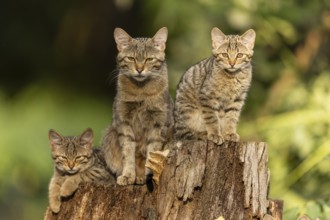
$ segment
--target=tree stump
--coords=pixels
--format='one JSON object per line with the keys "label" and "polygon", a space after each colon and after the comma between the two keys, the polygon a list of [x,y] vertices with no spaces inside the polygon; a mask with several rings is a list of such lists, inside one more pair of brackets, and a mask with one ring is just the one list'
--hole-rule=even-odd
{"label": "tree stump", "polygon": [[149,192],[145,185],[104,187],[91,184],[83,184],[71,198],[67,198],[62,204],[61,211],[57,214],[53,214],[48,207],[44,220],[103,219],[141,219],[154,220],[211,219],[241,220],[252,219],[281,219],[282,205],[269,207],[272,201],[268,200],[268,191],[270,175],[267,164],[268,160],[267,144],[260,142],[241,142],[237,143],[227,142],[219,146],[207,141],[186,141],[172,144],[170,152],[164,161],[164,168],[159,178],[159,183],[155,187],[153,192]]}

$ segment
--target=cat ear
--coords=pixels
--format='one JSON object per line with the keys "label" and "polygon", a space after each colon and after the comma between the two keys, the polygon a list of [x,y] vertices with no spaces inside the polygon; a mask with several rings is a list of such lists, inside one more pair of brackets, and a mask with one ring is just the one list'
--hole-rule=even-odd
{"label": "cat ear", "polygon": [[52,148],[60,146],[62,144],[63,138],[61,135],[54,130],[52,129],[50,129],[48,135],[49,140],[51,144],[51,146]]}
{"label": "cat ear", "polygon": [[93,130],[91,128],[87,128],[80,136],[79,140],[80,140],[81,145],[88,147],[92,147],[93,143],[94,133],[93,135]]}
{"label": "cat ear", "polygon": [[226,38],[226,36],[221,30],[216,27],[214,27],[211,32],[212,44],[213,50],[215,50],[219,48],[222,43],[223,45],[223,42]]}
{"label": "cat ear", "polygon": [[115,41],[117,45],[117,49],[120,51],[121,51],[127,47],[132,40],[132,37],[123,30],[124,29],[119,28],[115,28],[114,33],[114,35]]}
{"label": "cat ear", "polygon": [[250,29],[244,33],[241,37],[241,40],[242,42],[248,49],[253,50],[254,45],[255,41],[256,34],[254,30]]}
{"label": "cat ear", "polygon": [[164,51],[166,47],[166,43],[168,34],[168,29],[166,27],[162,27],[162,28],[158,30],[156,34],[153,36],[152,40],[156,48],[161,51]]}

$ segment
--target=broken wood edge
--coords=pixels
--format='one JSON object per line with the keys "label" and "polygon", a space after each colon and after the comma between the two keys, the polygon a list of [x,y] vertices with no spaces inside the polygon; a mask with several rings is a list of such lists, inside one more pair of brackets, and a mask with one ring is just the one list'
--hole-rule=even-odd
{"label": "broken wood edge", "polygon": [[268,200],[269,205],[268,209],[269,213],[274,219],[275,220],[282,220],[283,216],[284,201],[282,200]]}
{"label": "broken wood edge", "polygon": [[149,154],[149,158],[150,159],[146,160],[145,168],[146,167],[153,171],[153,176],[152,178],[154,182],[158,185],[159,185],[159,179],[162,172],[164,168],[164,162],[166,159],[170,151],[171,150],[167,149],[163,151],[159,151],[151,152]]}

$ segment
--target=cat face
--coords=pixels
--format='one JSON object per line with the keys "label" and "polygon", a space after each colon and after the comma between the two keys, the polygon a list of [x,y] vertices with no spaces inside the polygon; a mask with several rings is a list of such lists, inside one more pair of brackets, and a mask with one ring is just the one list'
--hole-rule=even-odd
{"label": "cat face", "polygon": [[119,72],[136,81],[141,82],[145,81],[151,78],[157,78],[159,75],[165,59],[165,51],[167,36],[168,32],[166,27],[163,27],[155,34],[153,38],[133,38],[126,33],[123,29],[116,28],[114,32],[114,36],[117,46],[119,52],[117,58]]}
{"label": "cat face", "polygon": [[52,157],[55,163],[56,169],[61,171],[67,174],[75,174],[88,168],[91,161],[92,154],[93,150],[92,151],[93,141],[93,133],[92,129],[87,129],[79,136],[72,136],[74,137],[68,136],[64,137],[55,131],[56,130],[51,129],[48,136],[49,138],[51,149]]}
{"label": "cat face", "polygon": [[218,63],[222,68],[226,70],[227,73],[234,74],[245,66],[250,63],[253,54],[253,50],[255,39],[256,33],[251,29],[247,31],[241,36],[237,35],[226,35],[217,28],[213,28],[211,33],[213,50],[212,51],[214,56],[215,56]]}

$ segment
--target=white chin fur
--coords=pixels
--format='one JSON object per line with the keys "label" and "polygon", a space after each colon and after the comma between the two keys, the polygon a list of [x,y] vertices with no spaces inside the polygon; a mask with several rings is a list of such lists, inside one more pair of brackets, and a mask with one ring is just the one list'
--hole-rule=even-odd
{"label": "white chin fur", "polygon": [[147,79],[147,77],[145,76],[134,76],[133,78],[137,81],[141,82]]}

